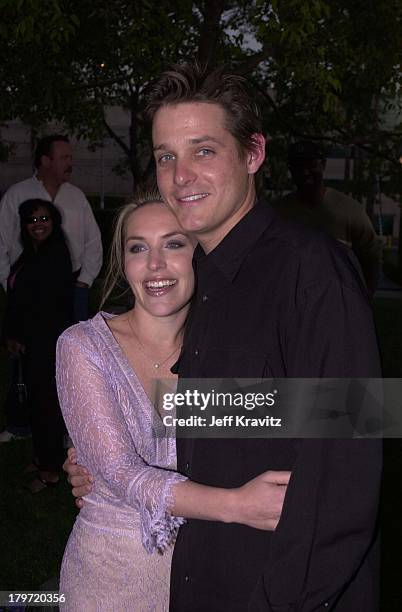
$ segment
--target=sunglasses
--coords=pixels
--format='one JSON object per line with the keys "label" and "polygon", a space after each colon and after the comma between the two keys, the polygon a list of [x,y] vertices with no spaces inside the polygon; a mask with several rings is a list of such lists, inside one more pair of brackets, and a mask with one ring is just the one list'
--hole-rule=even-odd
{"label": "sunglasses", "polygon": [[26,223],[29,224],[34,224],[40,221],[45,223],[51,220],[51,217],[48,215],[42,215],[40,216],[31,216],[26,218]]}

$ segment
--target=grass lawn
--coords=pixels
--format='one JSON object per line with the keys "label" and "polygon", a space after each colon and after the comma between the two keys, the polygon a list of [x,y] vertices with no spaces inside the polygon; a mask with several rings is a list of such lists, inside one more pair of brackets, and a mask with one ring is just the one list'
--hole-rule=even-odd
{"label": "grass lawn", "polygon": [[66,541],[75,517],[75,509],[70,492],[70,488],[64,480],[57,488],[46,490],[34,496],[23,485],[30,480],[21,476],[22,471],[31,460],[31,442],[23,440],[0,445],[0,492],[0,515],[2,519],[0,526],[0,590],[36,589],[50,577],[57,574]]}
{"label": "grass lawn", "polygon": [[[21,474],[31,458],[31,441],[14,441],[0,446],[0,541],[0,590],[36,589],[47,580],[58,575],[63,550],[76,513],[69,487],[64,481],[55,489],[48,489],[33,497],[24,487],[27,478]],[[385,445],[385,464],[382,503],[383,555],[383,597],[382,612],[394,612],[402,609],[402,587],[400,577],[400,551],[402,544],[402,488],[400,484],[402,472],[402,446],[400,440],[386,440]],[[385,377],[402,377],[402,299],[383,298],[376,301],[374,310],[383,359]],[[9,373],[7,358],[4,350],[0,348],[0,430],[4,420],[1,410],[1,406],[7,389]]]}

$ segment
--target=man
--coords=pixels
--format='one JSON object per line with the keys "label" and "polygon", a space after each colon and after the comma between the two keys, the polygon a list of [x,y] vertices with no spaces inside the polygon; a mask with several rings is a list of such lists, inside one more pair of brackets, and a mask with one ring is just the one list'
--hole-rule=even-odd
{"label": "man", "polygon": [[381,246],[370,220],[365,211],[363,205],[343,193],[324,185],[323,176],[326,165],[326,160],[319,148],[315,143],[308,141],[301,141],[290,145],[288,152],[288,165],[293,180],[297,189],[274,203],[279,214],[286,218],[302,222],[308,226],[321,229],[345,244],[353,250],[360,264],[369,291],[372,295],[377,287],[380,268]]}
{"label": "man", "polygon": [[[159,190],[186,230],[194,233],[199,242],[194,259],[198,285],[179,365],[179,376],[186,378],[341,377],[378,375],[379,369],[375,336],[363,286],[348,252],[326,237],[282,221],[264,201],[256,201],[255,176],[264,161],[265,149],[258,112],[241,79],[218,71],[208,75],[186,64],[163,74],[152,89],[148,110],[153,126],[152,133]],[[378,610],[376,554],[376,525],[381,464],[381,445],[375,441],[357,440],[177,439],[178,469],[200,483],[233,488],[265,470],[293,471],[276,532],[264,532],[237,525],[190,520],[180,531],[175,548],[171,582],[171,611],[176,612],[215,612],[335,610],[345,612]],[[76,486],[87,482],[82,469],[70,465],[66,468]],[[75,495],[88,492],[86,485],[74,490]]]}
{"label": "man", "polygon": [[72,149],[67,137],[62,135],[50,135],[43,138],[38,142],[34,155],[35,175],[10,187],[0,202],[0,282],[5,289],[10,268],[23,250],[19,238],[20,232],[18,210],[20,204],[27,199],[37,198],[53,202],[62,214],[62,226],[67,238],[74,272],[76,277],[74,314],[76,321],[88,318],[88,289],[98,274],[102,264],[102,246],[100,232],[89,204],[83,192],[69,182],[72,171]]}

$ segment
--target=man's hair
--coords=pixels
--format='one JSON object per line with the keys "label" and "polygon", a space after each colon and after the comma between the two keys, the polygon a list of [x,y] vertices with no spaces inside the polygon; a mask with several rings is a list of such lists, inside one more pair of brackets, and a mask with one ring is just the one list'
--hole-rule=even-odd
{"label": "man's hair", "polygon": [[202,68],[197,64],[183,63],[173,65],[151,84],[148,91],[146,113],[147,118],[152,121],[157,111],[164,106],[190,102],[217,104],[222,107],[226,115],[225,126],[238,143],[240,153],[253,150],[254,146],[253,135],[262,131],[261,112],[247,89],[247,80],[240,76],[231,74],[223,67],[210,72]]}
{"label": "man's hair", "polygon": [[44,137],[38,141],[35,151],[34,156],[34,162],[35,168],[39,168],[41,164],[41,160],[42,156],[46,156],[50,157],[52,153],[53,145],[56,142],[62,142],[69,143],[69,140],[67,136],[59,134],[52,134]]}

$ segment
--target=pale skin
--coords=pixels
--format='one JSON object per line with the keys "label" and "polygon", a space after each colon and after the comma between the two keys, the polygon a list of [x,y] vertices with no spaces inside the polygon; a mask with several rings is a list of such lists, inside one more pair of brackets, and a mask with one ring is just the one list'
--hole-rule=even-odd
{"label": "pale skin", "polygon": [[239,145],[225,126],[225,112],[219,105],[202,103],[181,103],[177,105],[162,107],[154,116],[152,133],[157,173],[158,188],[164,199],[185,230],[192,233],[207,254],[213,250],[254,205],[256,194],[254,176],[265,159],[265,140],[262,134],[253,134],[253,150],[239,150]]}
{"label": "pale skin", "polygon": [[[226,128],[224,111],[218,104],[182,103],[177,105],[163,107],[156,113],[153,123],[153,139],[159,189],[165,201],[180,223],[185,232],[190,233],[196,238],[207,253],[214,249],[226,235],[254,205],[256,193],[254,176],[265,159],[265,141],[262,134],[254,134],[253,139],[253,149],[240,154],[238,143]],[[229,490],[203,486],[189,481],[175,485],[172,514],[189,518],[241,523],[259,529],[274,530],[279,522],[287,487],[291,474],[287,471],[268,471],[238,488]],[[70,448],[69,457],[64,466],[73,487],[73,495],[78,498],[75,503],[80,509],[84,503],[80,498],[90,492],[93,478],[84,467],[75,465],[76,455]]]}

